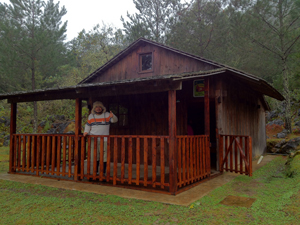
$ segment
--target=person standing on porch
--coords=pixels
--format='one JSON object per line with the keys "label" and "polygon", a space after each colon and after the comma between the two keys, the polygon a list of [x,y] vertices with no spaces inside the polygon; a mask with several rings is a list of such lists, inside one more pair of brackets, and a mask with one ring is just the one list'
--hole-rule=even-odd
{"label": "person standing on porch", "polygon": [[[93,103],[93,107],[87,121],[84,132],[83,136],[92,135],[109,135],[110,124],[115,123],[119,120],[118,119],[111,111],[106,113],[106,109],[102,102],[97,101]],[[104,167],[103,171],[104,175],[106,173],[107,155],[107,137],[104,138],[104,143],[100,143],[100,138],[97,138],[97,142],[95,143],[99,143],[97,146],[97,172],[99,171],[100,157],[100,145],[103,144],[104,153],[103,157]],[[93,154],[94,148],[94,139],[96,138],[92,138],[91,145],[91,165],[90,170],[92,175],[93,174],[94,152]]]}

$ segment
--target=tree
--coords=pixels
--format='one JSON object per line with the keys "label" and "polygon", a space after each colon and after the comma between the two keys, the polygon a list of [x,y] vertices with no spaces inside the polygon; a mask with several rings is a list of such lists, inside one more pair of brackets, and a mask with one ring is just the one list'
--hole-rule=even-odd
{"label": "tree", "polygon": [[181,10],[183,6],[180,2],[180,0],[133,0],[136,9],[140,12],[132,15],[128,13],[127,14],[129,21],[125,21],[125,19],[121,16],[121,21],[123,22],[124,30],[128,38],[131,42],[135,40],[140,37],[144,37],[158,42],[164,43],[166,34],[170,33],[170,27],[175,24],[178,17],[177,13]]}
{"label": "tree", "polygon": [[[66,50],[64,43],[67,22],[62,24],[61,19],[66,13],[65,7],[59,8],[59,3],[54,4],[53,0],[47,2],[39,0],[12,0],[10,5],[4,4],[4,9],[1,10],[2,16],[5,12],[5,20],[0,21],[0,27],[2,44],[0,45],[1,59],[1,75],[7,76],[11,75],[22,82],[17,85],[26,90],[28,89],[28,78],[30,77],[31,90],[34,90],[38,87],[42,88],[47,86],[44,80],[56,71],[58,67],[64,63],[64,54]],[[34,131],[37,132],[37,105],[34,101]]]}
{"label": "tree", "polygon": [[117,29],[111,26],[103,24],[102,27],[98,24],[91,30],[87,32],[83,30],[79,33],[78,37],[73,39],[71,42],[72,53],[75,58],[77,65],[74,67],[66,66],[62,68],[65,72],[66,75],[64,79],[63,83],[67,85],[73,85],[78,83],[86,77],[91,73],[104,64],[123,49],[126,47],[125,43],[125,39],[120,29]]}
{"label": "tree", "polygon": [[283,83],[283,92],[285,99],[285,104],[286,108],[285,113],[285,128],[290,132],[292,131],[291,126],[291,110],[289,81],[291,74],[288,66],[290,58],[294,52],[300,50],[295,48],[299,43],[300,37],[300,6],[299,1],[291,0],[276,0],[272,1],[264,0],[258,0],[253,4],[253,8],[247,12],[253,17],[253,23],[257,23],[261,24],[260,30],[253,30],[251,37],[252,41],[262,48],[267,50],[270,52],[280,60],[281,71]]}

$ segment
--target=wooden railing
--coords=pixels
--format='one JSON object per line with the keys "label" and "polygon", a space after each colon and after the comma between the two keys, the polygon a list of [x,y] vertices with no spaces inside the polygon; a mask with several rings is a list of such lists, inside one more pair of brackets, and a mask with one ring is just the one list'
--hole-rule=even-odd
{"label": "wooden railing", "polygon": [[234,135],[220,135],[219,141],[220,171],[223,172],[223,170],[238,173],[244,174],[252,176],[252,140],[250,136]]}
{"label": "wooden railing", "polygon": [[[11,156],[11,171],[18,172],[27,172],[38,176],[45,175],[54,175],[62,177],[71,177],[78,180],[88,179],[111,182],[112,180],[113,185],[124,184],[165,189],[169,185],[168,148],[168,136],[87,136],[86,138],[80,135],[78,141],[78,152],[76,152],[76,144],[75,135],[53,134],[14,134],[12,139],[13,145]],[[104,142],[107,141],[107,162],[106,175],[103,173],[104,169],[104,164],[103,155],[105,147]],[[97,174],[97,151],[99,151],[99,166]],[[97,141],[97,145],[92,145],[93,141]],[[99,145],[99,150],[96,149]]]}
{"label": "wooden railing", "polygon": [[9,153],[13,156],[12,165],[12,171],[18,171],[34,173],[37,175],[46,174],[44,175],[49,175],[66,176],[70,177],[74,175],[72,168],[72,164],[74,167],[74,153],[75,147],[74,135],[36,134],[13,134],[13,152]]}
{"label": "wooden railing", "polygon": [[[170,187],[169,176],[169,136],[137,136],[121,135],[99,136],[90,136],[84,137],[80,134],[77,141],[75,135],[59,134],[14,134],[12,138],[10,171],[17,173],[27,173],[39,176],[47,176],[64,179],[73,179],[76,181],[105,181],[115,185],[127,185],[166,190]],[[206,178],[210,176],[210,161],[209,136],[177,136],[177,187],[180,188]],[[106,173],[104,173],[105,162],[104,157],[105,148],[107,153]]]}
{"label": "wooden railing", "polygon": [[198,136],[177,136],[177,149],[178,157],[177,161],[178,165],[178,174],[177,176],[178,180],[177,184],[179,188],[196,182],[210,176],[210,171],[211,169],[210,164],[210,160],[209,135],[200,135]]}
{"label": "wooden railing", "polygon": [[[81,149],[80,151],[81,159],[85,157],[86,167],[82,159],[79,171],[79,177],[82,179],[86,178],[96,180],[94,179],[105,180],[108,182],[112,181],[114,185],[118,184],[140,185],[147,187],[159,187],[162,189],[169,186],[169,183],[166,178],[168,175],[168,167],[165,161],[168,153],[168,136],[128,136],[124,135],[120,136],[114,135],[108,136],[89,136],[85,138],[81,136]],[[107,139],[107,163],[106,175],[103,173],[104,165],[103,155],[105,147],[105,139]],[[99,162],[99,173],[97,173],[97,167],[96,159],[97,151],[96,147],[92,145],[93,140],[98,142],[99,150]],[[92,153],[94,161],[92,161]],[[85,141],[87,138],[87,144]]]}

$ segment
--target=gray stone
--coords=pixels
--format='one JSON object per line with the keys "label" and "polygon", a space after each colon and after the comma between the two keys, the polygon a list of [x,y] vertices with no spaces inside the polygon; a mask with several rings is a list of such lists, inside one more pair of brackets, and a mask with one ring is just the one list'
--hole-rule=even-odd
{"label": "gray stone", "polygon": [[4,137],[5,140],[10,140],[10,135],[7,135],[5,136]]}
{"label": "gray stone", "polygon": [[67,122],[62,124],[57,128],[57,132],[60,133],[64,133],[64,131],[66,128],[70,123],[71,122]]}
{"label": "gray stone", "polygon": [[275,147],[276,148],[280,148],[286,144],[288,142],[286,140],[282,140],[276,144]]}
{"label": "gray stone", "polygon": [[275,148],[275,147],[271,149],[271,152],[274,153],[280,153],[281,149],[279,148]]}
{"label": "gray stone", "polygon": [[46,123],[46,121],[42,121],[39,125],[41,127],[45,127]]}
{"label": "gray stone", "polygon": [[266,115],[267,121],[269,121],[273,118],[275,118],[279,115],[278,114],[274,109],[274,111],[268,112],[267,117]]}
{"label": "gray stone", "polygon": [[3,143],[3,146],[9,146],[10,141],[9,140],[5,140]]}
{"label": "gray stone", "polygon": [[270,122],[266,125],[271,125],[275,124],[280,126],[284,125],[284,123],[281,119],[277,119],[275,120]]}
{"label": "gray stone", "polygon": [[75,134],[75,132],[73,131],[68,131],[67,134]]}
{"label": "gray stone", "polygon": [[284,138],[288,135],[286,133],[282,132],[280,133],[279,133],[275,136],[278,138]]}
{"label": "gray stone", "polygon": [[292,139],[287,142],[286,144],[281,147],[281,152],[285,153],[289,153],[288,154],[294,150],[297,149],[297,148],[300,144],[300,137],[299,137]]}

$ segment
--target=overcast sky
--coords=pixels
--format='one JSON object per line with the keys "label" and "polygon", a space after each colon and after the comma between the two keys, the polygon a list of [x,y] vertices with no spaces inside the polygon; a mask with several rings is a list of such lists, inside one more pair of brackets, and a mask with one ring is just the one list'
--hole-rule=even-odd
{"label": "overcast sky", "polygon": [[[122,23],[120,19],[122,15],[126,19],[127,11],[131,14],[137,12],[133,3],[133,0],[59,0],[60,4],[60,8],[64,5],[67,10],[67,14],[63,17],[63,21],[68,20],[67,31],[67,40],[70,40],[77,36],[77,35],[83,28],[87,31],[91,30],[94,25],[98,24],[102,25],[102,21],[106,24],[111,24],[118,28],[123,28]],[[0,2],[9,4],[11,2],[8,0],[0,0]],[[57,4],[58,0],[54,0]]]}

